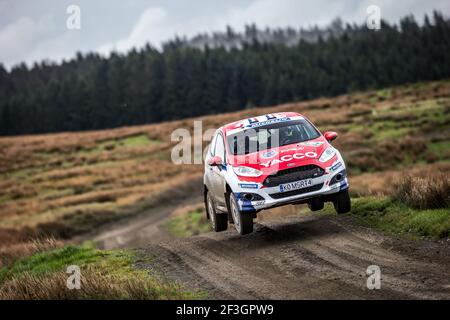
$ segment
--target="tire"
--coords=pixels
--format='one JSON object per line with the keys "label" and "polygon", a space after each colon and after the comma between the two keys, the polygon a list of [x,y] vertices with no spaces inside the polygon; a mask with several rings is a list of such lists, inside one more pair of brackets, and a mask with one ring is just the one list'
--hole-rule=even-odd
{"label": "tire", "polygon": [[252,214],[246,213],[242,213],[239,209],[239,207],[236,199],[234,194],[230,194],[230,212],[234,222],[234,226],[241,236],[242,235],[248,234],[253,232],[253,218]]}
{"label": "tire", "polygon": [[348,189],[337,193],[333,202],[334,206],[335,209],[338,214],[342,214],[350,212],[351,208],[351,202],[349,194]]}
{"label": "tire", "polygon": [[309,203],[308,201],[308,206],[311,211],[315,211],[322,210],[324,207],[324,202],[319,198],[313,198]]}
{"label": "tire", "polygon": [[228,219],[227,214],[217,214],[214,203],[209,191],[208,191],[206,196],[205,205],[208,215],[210,222],[211,227],[213,231],[218,232],[224,231],[227,230],[228,224]]}

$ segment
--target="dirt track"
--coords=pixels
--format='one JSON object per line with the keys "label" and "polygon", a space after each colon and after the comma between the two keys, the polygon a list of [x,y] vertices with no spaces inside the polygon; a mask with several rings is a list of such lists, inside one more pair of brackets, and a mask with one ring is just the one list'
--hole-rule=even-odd
{"label": "dirt track", "polygon": [[[159,227],[177,208],[201,201],[201,194],[192,194],[193,187],[199,184],[196,178],[179,190],[179,194],[170,201],[163,201],[164,206],[151,208],[134,218],[104,227],[95,234],[84,237],[95,240],[101,248],[140,248],[144,256],[153,258],[140,261],[135,264],[163,278],[178,281],[190,290],[206,290],[211,298],[252,299],[363,299],[369,298],[404,299],[426,298],[431,299],[450,299],[450,242],[411,242],[392,238],[370,229],[358,226],[351,217],[315,215],[294,216],[261,222],[255,225],[255,233],[240,237],[230,224],[228,232],[212,233],[186,239],[175,239]],[[366,286],[367,277],[366,270],[369,265],[378,265],[381,269],[381,290],[368,290]]]}
{"label": "dirt track", "polygon": [[[342,217],[308,216],[306,217],[292,217],[257,225],[255,233],[241,237],[232,229],[222,233],[209,233],[205,235],[181,240],[174,240],[153,245],[143,249],[144,254],[155,258],[152,263],[137,263],[140,267],[145,268],[172,280],[177,280],[189,288],[207,290],[212,298],[251,299],[362,299],[371,298],[402,299],[427,298],[450,299],[450,250],[448,244],[422,243],[419,247],[415,244],[386,237],[378,233],[356,226]],[[381,267],[382,279],[380,290],[367,290],[366,285],[366,270],[369,265],[377,265]]]}
{"label": "dirt track", "polygon": [[126,248],[137,248],[145,246],[151,243],[158,243],[162,241],[174,239],[160,225],[169,218],[171,213],[179,206],[189,205],[187,204],[201,202],[201,196],[191,198],[174,202],[162,208],[155,208],[147,210],[144,214],[129,220],[107,226],[99,233],[92,238],[99,248],[105,249]]}
{"label": "dirt track", "polygon": [[[75,238],[72,242],[81,243],[87,240],[94,241],[100,249],[130,248],[136,248],[143,247],[152,243],[158,243],[165,240],[174,239],[161,226],[170,216],[176,209],[188,205],[202,202],[202,189],[198,187],[201,186],[203,177],[200,175],[189,180],[185,184],[181,185],[170,194],[158,200],[156,204],[128,218],[107,224],[87,234]],[[200,190],[195,192],[192,190]]]}

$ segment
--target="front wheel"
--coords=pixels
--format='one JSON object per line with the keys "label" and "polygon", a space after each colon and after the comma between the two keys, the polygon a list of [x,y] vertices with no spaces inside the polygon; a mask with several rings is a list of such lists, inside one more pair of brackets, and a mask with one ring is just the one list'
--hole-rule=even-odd
{"label": "front wheel", "polygon": [[308,202],[308,206],[311,211],[315,211],[322,210],[324,207],[324,203],[322,199],[318,198],[313,198]]}
{"label": "front wheel", "polygon": [[213,200],[210,194],[210,192],[207,192],[206,199],[206,210],[207,210],[211,225],[211,228],[216,232],[226,231],[228,224],[228,218],[226,214],[217,214]]}
{"label": "front wheel", "polygon": [[338,214],[342,214],[350,212],[351,208],[351,202],[349,194],[348,189],[347,189],[336,194],[335,198],[333,202],[334,206],[335,209]]}
{"label": "front wheel", "polygon": [[237,200],[234,194],[230,194],[230,205],[231,215],[233,219],[235,228],[240,233],[238,234],[243,235],[248,234],[253,232],[253,218],[251,214],[241,212],[238,205]]}

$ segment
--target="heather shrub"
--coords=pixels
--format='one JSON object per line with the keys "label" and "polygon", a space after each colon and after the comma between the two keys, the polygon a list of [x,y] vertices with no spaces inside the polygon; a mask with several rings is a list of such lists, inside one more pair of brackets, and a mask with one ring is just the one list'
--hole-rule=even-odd
{"label": "heather shrub", "polygon": [[395,184],[392,198],[397,200],[413,208],[420,209],[425,209],[450,208],[450,183],[449,178],[446,174],[442,173],[441,174],[427,177],[416,177],[408,175]]}

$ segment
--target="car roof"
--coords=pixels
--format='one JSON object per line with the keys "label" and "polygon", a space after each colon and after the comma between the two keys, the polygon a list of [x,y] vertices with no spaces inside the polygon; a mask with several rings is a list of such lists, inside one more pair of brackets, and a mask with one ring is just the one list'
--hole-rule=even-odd
{"label": "car roof", "polygon": [[227,124],[220,128],[221,131],[227,135],[233,134],[246,129],[253,128],[279,122],[294,120],[302,119],[304,118],[301,114],[293,112],[278,112],[276,113],[271,113],[245,119],[240,120]]}

